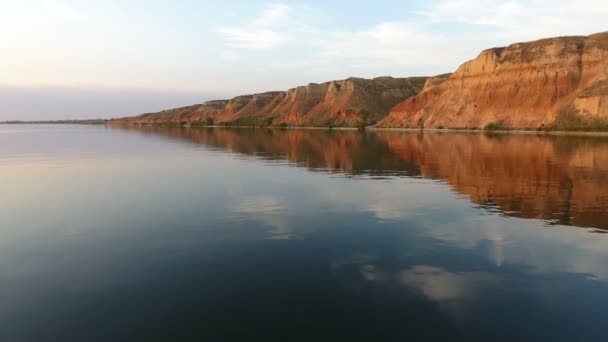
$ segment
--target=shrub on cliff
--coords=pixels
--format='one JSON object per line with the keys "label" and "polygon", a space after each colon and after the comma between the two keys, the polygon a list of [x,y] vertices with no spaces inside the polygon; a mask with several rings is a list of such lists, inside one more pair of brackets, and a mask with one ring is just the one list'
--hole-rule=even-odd
{"label": "shrub on cliff", "polygon": [[569,107],[559,111],[556,118],[550,127],[551,130],[564,131],[608,131],[608,118],[602,118],[594,116],[587,116],[580,114],[575,108]]}
{"label": "shrub on cliff", "polygon": [[365,130],[366,126],[374,124],[370,122],[371,114],[368,110],[364,109],[358,112],[359,119],[357,120],[356,127],[359,131]]}
{"label": "shrub on cliff", "polygon": [[359,120],[356,124],[356,126],[357,130],[362,131],[364,131],[367,125],[367,123],[361,120]]}
{"label": "shrub on cliff", "polygon": [[496,122],[491,122],[487,124],[484,128],[485,131],[495,131],[508,130],[511,128],[502,121],[498,121]]}

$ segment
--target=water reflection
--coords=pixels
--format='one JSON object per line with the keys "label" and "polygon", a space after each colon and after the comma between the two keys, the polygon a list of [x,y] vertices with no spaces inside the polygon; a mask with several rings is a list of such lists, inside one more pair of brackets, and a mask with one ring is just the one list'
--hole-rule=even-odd
{"label": "water reflection", "polygon": [[467,196],[471,202],[484,209],[515,217],[542,219],[549,224],[557,224],[608,229],[608,137],[545,136],[535,135],[500,135],[444,133],[394,132],[381,131],[364,133],[349,131],[233,129],[191,129],[183,128],[131,127],[123,128],[147,134],[160,135],[222,150],[276,160],[284,160],[309,169],[344,173],[355,176],[366,175],[377,177],[386,176],[418,176],[447,182],[456,192]]}
{"label": "water reflection", "polygon": [[554,223],[564,204],[569,204],[569,224],[605,228],[605,144],[604,140],[524,136],[445,135],[396,132],[351,132],[158,128],[48,127],[0,136],[0,179],[5,180],[0,199],[0,341],[243,341],[344,340],[351,341],[458,340],[469,341],[608,340],[603,312],[608,305],[608,236]]}

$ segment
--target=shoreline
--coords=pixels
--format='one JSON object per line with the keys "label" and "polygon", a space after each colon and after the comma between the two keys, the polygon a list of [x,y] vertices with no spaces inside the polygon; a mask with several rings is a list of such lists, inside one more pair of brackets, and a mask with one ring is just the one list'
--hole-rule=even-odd
{"label": "shoreline", "polygon": [[[608,131],[544,131],[517,129],[509,130],[494,130],[472,129],[444,129],[430,128],[421,130],[417,128],[381,127],[367,126],[364,131],[384,131],[407,132],[417,132],[448,133],[472,133],[495,134],[510,134],[533,135],[575,136],[593,136],[608,137]],[[284,127],[270,126],[266,127],[244,126],[203,125],[189,126],[191,125],[174,125],[154,124],[118,125],[106,124],[106,126],[117,127],[166,127],[177,128],[227,128],[225,129],[236,128],[263,129],[277,129],[281,130],[288,129],[296,130],[300,129],[307,130],[327,130],[356,131],[361,129],[354,127],[337,127],[309,126],[288,126]]]}
{"label": "shoreline", "polygon": [[521,129],[505,130],[494,130],[472,129],[439,129],[431,128],[422,130],[414,128],[380,127],[369,127],[365,130],[382,131],[408,131],[412,132],[417,131],[440,133],[454,133],[458,132],[469,133],[502,134],[512,134],[535,135],[564,135],[587,136],[608,136],[608,131],[548,131],[526,130]]}
{"label": "shoreline", "polygon": [[[179,128],[223,128],[227,129],[236,128],[263,129],[276,129],[283,130],[287,129],[296,130],[300,129],[307,130],[325,130],[354,131],[360,130],[360,128],[354,127],[336,127],[312,126],[288,126],[284,127],[272,126],[265,127],[245,126],[204,125],[197,125],[193,126],[189,125],[157,124],[113,124],[101,122],[64,122],[60,121],[32,122],[23,121],[19,122],[0,122],[0,125],[26,125],[30,124],[45,125],[102,125],[112,127],[156,127]],[[363,130],[371,131],[417,132],[448,133],[472,133],[497,134],[545,135],[562,136],[587,136],[608,137],[608,131],[544,131],[517,129],[509,130],[460,129],[453,129],[447,128],[443,129],[433,128],[424,129],[397,127],[382,127],[368,126]]]}

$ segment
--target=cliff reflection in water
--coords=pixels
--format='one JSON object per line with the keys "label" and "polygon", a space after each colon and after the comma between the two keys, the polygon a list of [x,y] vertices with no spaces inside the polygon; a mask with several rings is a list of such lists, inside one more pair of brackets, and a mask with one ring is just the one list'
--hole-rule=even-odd
{"label": "cliff reflection in water", "polygon": [[543,136],[538,135],[489,135],[485,134],[377,131],[362,133],[351,131],[238,129],[200,128],[129,127],[124,129],[182,140],[215,149],[276,160],[286,160],[299,166],[332,172],[341,172],[351,175],[423,177],[447,182],[455,192],[468,196],[475,205],[510,216],[545,220],[549,223],[608,229],[608,137]]}

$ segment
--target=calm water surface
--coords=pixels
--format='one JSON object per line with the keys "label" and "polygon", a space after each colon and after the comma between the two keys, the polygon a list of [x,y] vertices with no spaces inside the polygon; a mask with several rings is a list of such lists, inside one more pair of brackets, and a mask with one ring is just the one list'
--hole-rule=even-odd
{"label": "calm water surface", "polygon": [[381,340],[392,341],[440,339],[494,341],[608,341],[608,234],[608,177],[608,138],[504,135],[298,130],[140,128],[127,129],[98,126],[56,126],[0,125],[0,341],[194,341]]}

